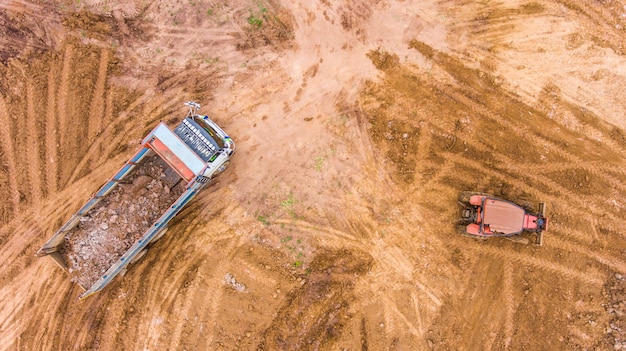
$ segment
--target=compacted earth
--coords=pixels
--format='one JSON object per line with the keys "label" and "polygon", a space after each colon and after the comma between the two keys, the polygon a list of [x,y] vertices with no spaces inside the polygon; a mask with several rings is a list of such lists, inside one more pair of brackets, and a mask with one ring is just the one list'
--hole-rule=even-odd
{"label": "compacted earth", "polygon": [[[626,214],[626,2],[581,0],[425,1],[399,0],[294,1],[290,0],[129,0],[7,0],[0,2],[0,196],[0,350],[626,350],[626,235],[623,224]],[[192,99],[238,143],[229,168],[206,188],[171,222],[167,233],[136,263],[99,293],[79,301],[83,288],[100,275],[101,257],[114,260],[178,193],[158,168],[124,186],[76,229],[85,231],[68,237],[65,250],[71,269],[66,273],[49,258],[35,258],[35,253],[137,150],[141,139],[161,121],[175,127],[187,113],[183,103]],[[548,228],[539,247],[531,233],[516,241],[499,238],[478,240],[457,234],[458,196],[463,190],[487,193],[536,209],[539,202],[547,203]],[[87,253],[107,251],[95,258]]]}

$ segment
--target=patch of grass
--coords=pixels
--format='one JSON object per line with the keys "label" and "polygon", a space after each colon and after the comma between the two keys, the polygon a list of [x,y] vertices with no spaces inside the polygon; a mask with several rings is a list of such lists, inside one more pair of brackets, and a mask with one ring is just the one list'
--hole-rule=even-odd
{"label": "patch of grass", "polygon": [[203,61],[208,64],[212,65],[218,62],[219,61],[219,57],[214,57],[210,58],[205,58]]}
{"label": "patch of grass", "polygon": [[295,206],[296,201],[294,198],[292,193],[290,193],[289,197],[281,202],[281,207],[283,207],[288,213],[292,218],[297,219],[298,217],[295,212],[293,208],[294,204]]}
{"label": "patch of grass", "polygon": [[325,159],[323,156],[317,156],[315,160],[315,165],[314,167],[316,171],[321,171],[324,165]]}
{"label": "patch of grass", "polygon": [[283,243],[291,241],[293,238],[293,237],[289,235],[290,236],[288,236],[281,238],[281,242],[283,242]]}
{"label": "patch of grass", "polygon": [[259,28],[262,26],[263,20],[255,15],[250,9],[249,15],[250,14],[248,18],[247,19],[248,24],[249,24],[254,27]]}
{"label": "patch of grass", "polygon": [[255,13],[251,10],[249,10],[249,16],[247,19],[248,24],[249,24],[257,29],[261,27],[263,23],[263,18],[265,18],[265,15],[267,11],[267,9],[261,2],[257,2],[258,14]]}
{"label": "patch of grass", "polygon": [[286,209],[292,208],[295,203],[295,201],[293,197],[293,194],[290,193],[289,197],[285,200],[281,202],[281,206]]}
{"label": "patch of grass", "polygon": [[270,224],[269,220],[264,216],[259,215],[257,218],[257,220],[259,220],[262,224],[266,225],[266,226]]}

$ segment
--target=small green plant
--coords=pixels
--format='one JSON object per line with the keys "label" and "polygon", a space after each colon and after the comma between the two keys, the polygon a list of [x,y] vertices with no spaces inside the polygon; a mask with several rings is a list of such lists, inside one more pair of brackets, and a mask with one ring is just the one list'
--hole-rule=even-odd
{"label": "small green plant", "polygon": [[[290,193],[289,197],[281,202],[281,207],[283,207],[288,213],[292,218],[297,219],[298,217],[295,212],[293,208],[293,207],[296,202],[296,201],[293,196],[294,195]],[[291,232],[291,227],[290,230]]]}
{"label": "small green plant", "polygon": [[209,8],[206,12],[207,16],[209,16],[213,15],[213,9]]}
{"label": "small green plant", "polygon": [[266,225],[266,226],[270,224],[267,218],[263,216],[259,215],[257,218],[262,224]]}
{"label": "small green plant", "polygon": [[281,202],[281,206],[286,209],[292,208],[295,202],[295,201],[293,197],[293,194],[290,194],[288,198],[285,200]]}
{"label": "small green plant", "polygon": [[325,158],[322,156],[317,156],[315,160],[315,166],[314,166],[316,171],[321,171],[324,165]]}
{"label": "small green plant", "polygon": [[298,268],[302,266],[303,262],[299,260],[296,260],[293,265],[294,265],[294,267]]}
{"label": "small green plant", "polygon": [[293,238],[293,237],[289,235],[289,236],[284,237],[281,239],[281,243],[282,241],[283,243],[291,241]]}
{"label": "small green plant", "polygon": [[212,65],[218,62],[219,61],[219,57],[213,57],[211,58],[205,58],[203,59],[204,63],[206,63]]}
{"label": "small green plant", "polygon": [[258,28],[260,28],[263,22],[263,20],[252,13],[251,9],[250,12],[250,14],[248,18],[247,17],[247,22],[252,26]]}

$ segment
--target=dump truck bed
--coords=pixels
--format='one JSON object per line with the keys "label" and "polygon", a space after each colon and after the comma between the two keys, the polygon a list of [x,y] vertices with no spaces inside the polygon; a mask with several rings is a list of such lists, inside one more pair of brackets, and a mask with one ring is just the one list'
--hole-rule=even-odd
{"label": "dump truck bed", "polygon": [[67,232],[62,251],[71,279],[86,289],[90,287],[133,245],[168,208],[172,204],[184,193],[186,184],[162,159],[155,155],[147,158],[126,178],[89,212],[86,216],[82,217],[76,227]]}

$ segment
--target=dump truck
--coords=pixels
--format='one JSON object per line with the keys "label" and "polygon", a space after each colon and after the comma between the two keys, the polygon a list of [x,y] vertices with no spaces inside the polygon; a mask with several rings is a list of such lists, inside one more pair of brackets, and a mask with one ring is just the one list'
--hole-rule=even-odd
{"label": "dump truck", "polygon": [[538,212],[532,213],[527,209],[513,202],[482,193],[462,192],[459,197],[459,203],[461,206],[461,211],[459,223],[459,231],[464,235],[484,239],[491,237],[499,236],[516,239],[521,242],[528,242],[519,236],[524,232],[536,233],[536,245],[542,245],[543,237],[543,232],[547,230],[548,221],[545,215],[546,206],[545,202],[540,202]]}
{"label": "dump truck", "polygon": [[37,252],[36,256],[49,256],[70,276],[71,280],[85,290],[78,298],[85,298],[103,289],[117,276],[123,275],[130,264],[140,259],[149,247],[166,233],[169,223],[199,191],[206,187],[211,180],[226,169],[235,151],[235,142],[208,116],[198,115],[199,103],[191,101],[184,104],[190,109],[180,124],[172,130],[162,121],[144,138],[137,152],[75,213],[53,235]]}

